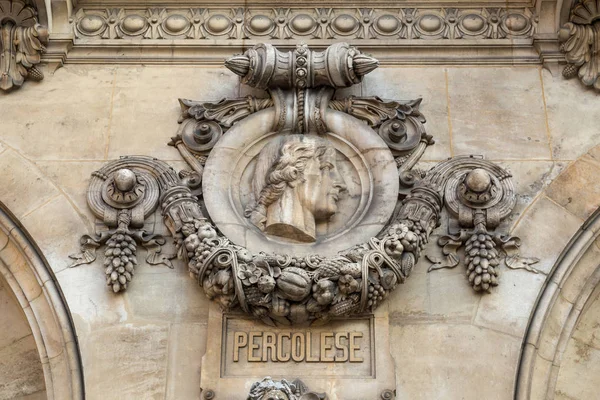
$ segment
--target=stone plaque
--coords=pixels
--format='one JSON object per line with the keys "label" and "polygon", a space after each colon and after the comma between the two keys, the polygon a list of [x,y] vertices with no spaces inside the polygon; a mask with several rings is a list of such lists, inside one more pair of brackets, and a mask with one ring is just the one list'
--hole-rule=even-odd
{"label": "stone plaque", "polygon": [[394,362],[389,353],[388,319],[386,315],[359,315],[330,322],[322,326],[306,326],[270,327],[242,313],[222,313],[214,304],[210,310],[207,340],[207,352],[202,361],[201,383],[204,399],[209,392],[213,399],[244,400],[252,384],[267,375],[275,379],[300,379],[316,392],[326,392],[330,399],[357,400],[380,399],[383,392],[395,388]]}
{"label": "stone plaque", "polygon": [[288,363],[294,365],[294,373],[303,377],[360,378],[375,377],[374,352],[374,316],[355,316],[345,320],[333,321],[325,326],[314,328],[269,328],[257,325],[256,321],[245,315],[225,315],[223,319],[222,342],[221,364],[223,377],[245,377],[259,375],[286,378],[280,369],[281,365]]}

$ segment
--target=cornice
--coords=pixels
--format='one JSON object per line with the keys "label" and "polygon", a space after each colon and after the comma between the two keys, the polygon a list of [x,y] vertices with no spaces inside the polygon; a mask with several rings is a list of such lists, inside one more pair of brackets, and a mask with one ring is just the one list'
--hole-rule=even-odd
{"label": "cornice", "polygon": [[[302,7],[285,6],[277,1],[278,7],[271,1],[244,2],[245,7],[239,7],[234,3],[225,7],[212,1],[178,2],[153,1],[124,3],[110,0],[102,2],[79,1],[72,15],[71,23],[73,34],[72,45],[65,57],[65,62],[74,63],[177,64],[194,64],[217,65],[231,52],[242,52],[258,43],[267,41],[283,49],[292,48],[299,42],[308,42],[316,49],[324,48],[336,42],[344,41],[357,46],[380,59],[382,64],[409,65],[417,64],[482,65],[540,64],[540,46],[535,46],[539,18],[532,6],[524,3],[510,3],[484,2],[464,4],[439,2],[414,4],[395,2],[369,2],[370,8],[348,6],[348,2],[333,1],[327,2],[328,7],[310,7],[310,3],[324,5],[318,2],[304,2]],[[64,40],[57,46],[66,50],[69,46]]]}

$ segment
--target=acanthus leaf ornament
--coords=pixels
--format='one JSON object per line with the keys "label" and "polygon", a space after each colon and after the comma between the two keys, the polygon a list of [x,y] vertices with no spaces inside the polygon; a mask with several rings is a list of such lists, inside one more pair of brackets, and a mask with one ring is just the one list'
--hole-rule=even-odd
{"label": "acanthus leaf ornament", "polygon": [[[148,245],[147,234],[140,228],[159,204],[165,224],[175,241],[178,256],[208,297],[226,310],[239,309],[272,326],[323,324],[332,319],[373,311],[411,272],[420,257],[445,208],[464,225],[465,231],[441,240],[451,268],[459,263],[455,251],[463,244],[495,254],[497,245],[506,251],[508,267],[530,266],[532,260],[518,258],[518,239],[488,234],[514,207],[514,191],[508,174],[492,163],[460,156],[441,163],[425,174],[413,168],[433,139],[425,131],[423,114],[419,111],[420,99],[404,102],[365,96],[332,100],[335,90],[356,84],[377,65],[377,60],[342,42],[316,53],[303,44],[287,53],[263,43],[227,60],[225,64],[251,86],[268,90],[269,98],[244,97],[213,102],[180,101],[182,109],[179,132],[169,144],[176,147],[191,169],[178,173],[159,160],[131,156],[108,164],[92,178],[87,200],[93,212],[109,229],[95,238],[84,236],[78,263],[91,263],[96,248],[108,243],[105,259],[107,282],[116,292],[126,288],[130,281],[122,264],[132,260],[121,255],[124,243]],[[353,245],[342,239],[338,252],[312,254],[312,249],[324,242],[333,247],[327,228],[339,213],[340,219],[365,218],[369,210],[361,206],[380,196],[375,218],[386,209],[381,221],[354,229],[364,235],[372,224],[378,229]],[[223,218],[223,197],[209,197],[226,187],[225,198],[244,197],[244,203],[228,212],[245,234],[233,241]],[[475,288],[486,289],[495,283],[489,268],[471,279]],[[161,239],[150,243],[149,263],[170,263],[160,252]],[[340,210],[353,189],[358,212]],[[386,168],[375,188],[369,186],[375,172],[368,168]],[[243,194],[231,176],[244,177],[248,187]],[[235,172],[235,159],[246,159],[249,169]],[[355,165],[364,166],[364,173],[349,173]],[[244,237],[256,237],[263,241],[257,246]],[[364,181],[364,186],[352,189],[348,183]],[[249,147],[233,147],[236,140]],[[467,263],[476,264],[474,255]],[[321,10],[325,19],[329,11]]]}
{"label": "acanthus leaf ornament", "polygon": [[564,78],[571,78],[577,76],[584,85],[593,87],[597,90],[600,90],[600,21],[600,12],[598,8],[599,3],[595,0],[582,0],[577,3],[571,11],[570,20],[562,27],[558,33],[558,38],[561,43],[560,50],[564,53],[567,64],[563,71]]}
{"label": "acanthus leaf ornament", "polygon": [[45,50],[45,46],[48,42],[49,34],[47,28],[38,23],[36,10],[26,2],[22,0],[0,1],[0,89],[7,91],[22,85],[26,79],[38,81],[43,79],[43,74],[37,66],[41,61],[41,53]]}

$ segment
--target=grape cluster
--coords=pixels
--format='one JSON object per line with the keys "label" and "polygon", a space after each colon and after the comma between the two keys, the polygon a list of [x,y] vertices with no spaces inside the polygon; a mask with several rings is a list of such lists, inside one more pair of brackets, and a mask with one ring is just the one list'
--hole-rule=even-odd
{"label": "grape cluster", "polygon": [[371,309],[375,309],[378,305],[380,303],[388,296],[388,292],[379,284],[375,284],[369,283],[368,292],[368,299],[367,306]]}
{"label": "grape cluster", "polygon": [[[204,239],[195,251],[195,257],[190,261],[188,265],[189,269],[194,275],[198,275],[200,269],[205,261],[215,249],[217,245],[215,241]],[[212,265],[207,266],[208,271],[212,270]]]}
{"label": "grape cluster", "polygon": [[428,233],[425,227],[423,227],[420,221],[416,221],[413,226],[411,230],[418,238],[418,244],[419,252],[423,251],[428,241]]}
{"label": "grape cluster", "polygon": [[465,248],[465,260],[468,266],[467,275],[469,282],[475,291],[479,291],[484,290],[489,291],[490,287],[498,285],[498,273],[497,268],[499,264],[498,257],[498,252],[490,235],[486,233],[475,233],[467,240]]}
{"label": "grape cluster", "polygon": [[577,76],[579,68],[579,67],[573,64],[568,64],[563,70],[563,76],[568,79],[573,77]]}
{"label": "grape cluster", "polygon": [[107,285],[111,287],[115,293],[126,289],[134,274],[134,266],[137,265],[136,251],[137,247],[133,238],[126,233],[114,233],[107,242],[108,249],[104,252],[106,257],[104,262]]}

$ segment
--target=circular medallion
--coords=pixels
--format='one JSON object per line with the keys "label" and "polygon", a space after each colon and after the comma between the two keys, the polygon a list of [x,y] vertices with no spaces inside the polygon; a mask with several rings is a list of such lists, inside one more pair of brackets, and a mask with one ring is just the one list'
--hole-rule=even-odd
{"label": "circular medallion", "polygon": [[[274,252],[284,254],[335,254],[353,244],[367,241],[382,229],[394,210],[398,191],[397,171],[391,154],[382,139],[372,130],[358,121],[331,110],[333,124],[325,135],[270,132],[270,127],[260,123],[268,118],[259,114],[273,114],[274,110],[268,109],[255,114],[240,124],[236,124],[213,148],[205,166],[203,185],[204,200],[209,214],[219,229],[233,242],[244,246],[253,252]],[[356,127],[348,128],[347,123],[355,123]]]}

